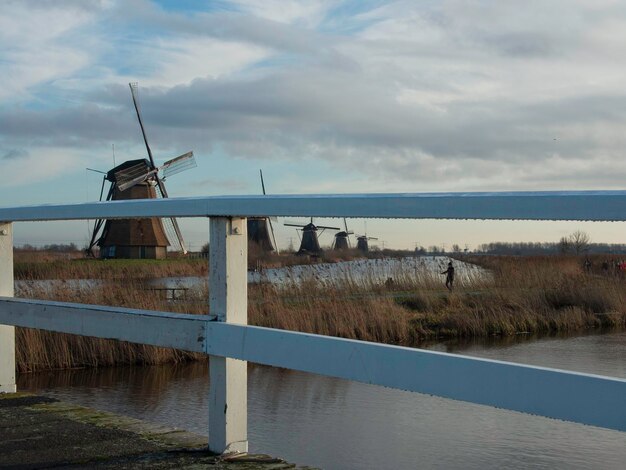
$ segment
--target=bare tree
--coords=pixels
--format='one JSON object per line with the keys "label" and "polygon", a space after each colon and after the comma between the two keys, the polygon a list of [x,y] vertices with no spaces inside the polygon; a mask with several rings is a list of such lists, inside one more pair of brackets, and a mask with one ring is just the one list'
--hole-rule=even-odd
{"label": "bare tree", "polygon": [[558,245],[560,253],[565,254],[569,252],[571,248],[570,238],[563,236],[565,237],[561,237],[561,238]]}
{"label": "bare tree", "polygon": [[588,250],[591,239],[589,235],[585,231],[578,230],[569,235],[569,242],[571,246],[576,254],[580,254]]}

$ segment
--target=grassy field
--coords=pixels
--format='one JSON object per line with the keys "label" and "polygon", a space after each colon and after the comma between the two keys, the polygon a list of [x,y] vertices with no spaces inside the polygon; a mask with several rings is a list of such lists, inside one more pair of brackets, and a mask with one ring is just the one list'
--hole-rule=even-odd
{"label": "grassy field", "polygon": [[[503,336],[527,333],[579,332],[601,328],[623,328],[626,324],[626,284],[622,276],[611,273],[584,272],[580,257],[478,257],[467,260],[482,265],[494,274],[487,280],[475,279],[456,286],[453,293],[444,288],[441,275],[436,272],[394,279],[393,285],[376,284],[356,285],[346,281],[329,288],[311,282],[296,286],[251,285],[249,289],[249,324],[386,343],[413,346],[437,338]],[[109,279],[102,287],[86,289],[59,288],[34,291],[35,298],[199,314],[206,314],[208,293],[202,289],[195,291],[183,302],[166,301],[145,288],[140,279],[166,275],[206,275],[206,260],[169,260],[164,262],[120,261],[74,261],[83,272],[107,274],[87,277]],[[19,371],[135,363],[148,364],[193,360],[203,356],[172,350],[19,328],[17,332],[17,357]],[[46,271],[55,274],[77,271],[53,260],[38,264],[49,265],[16,272],[16,277],[38,278],[27,273]]]}

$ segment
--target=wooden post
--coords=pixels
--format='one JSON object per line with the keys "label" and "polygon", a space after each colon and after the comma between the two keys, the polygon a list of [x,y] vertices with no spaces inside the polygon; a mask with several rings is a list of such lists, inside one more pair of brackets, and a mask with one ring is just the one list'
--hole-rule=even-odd
{"label": "wooden post", "polygon": [[[245,218],[210,217],[209,313],[214,321],[242,324],[247,324],[247,223]],[[247,452],[248,448],[247,435],[247,362],[218,356],[210,356],[209,446],[209,450],[216,453]]]}
{"label": "wooden post", "polygon": [[[16,392],[15,360],[15,328],[12,326],[0,325],[0,393],[12,393]],[[0,222],[0,296],[10,297],[14,297],[13,268],[13,248],[12,223]]]}

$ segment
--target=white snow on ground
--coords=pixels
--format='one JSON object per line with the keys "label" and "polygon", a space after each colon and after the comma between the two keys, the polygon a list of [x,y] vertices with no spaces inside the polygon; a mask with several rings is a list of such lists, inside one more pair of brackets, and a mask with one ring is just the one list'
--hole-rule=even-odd
{"label": "white snow on ground", "polygon": [[326,263],[303,265],[272,269],[266,269],[260,272],[249,272],[248,277],[249,283],[269,282],[276,285],[283,285],[296,284],[314,280],[324,285],[328,285],[341,281],[348,281],[359,285],[367,283],[382,284],[390,278],[396,281],[419,278],[424,279],[439,279],[444,282],[446,277],[440,274],[447,269],[448,262],[452,261],[455,271],[455,283],[463,283],[484,280],[489,277],[488,271],[476,265],[455,260],[445,256],[424,256],[418,257],[371,259],[364,259],[335,263]]}

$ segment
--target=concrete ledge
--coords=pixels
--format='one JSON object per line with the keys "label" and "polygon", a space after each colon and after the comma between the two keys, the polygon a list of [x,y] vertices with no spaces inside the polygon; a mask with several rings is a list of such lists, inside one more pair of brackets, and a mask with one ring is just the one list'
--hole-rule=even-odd
{"label": "concrete ledge", "polygon": [[0,394],[0,467],[25,469],[47,467],[143,469],[203,468],[225,470],[246,470],[250,469],[275,470],[299,468],[280,459],[264,455],[240,454],[218,456],[207,452],[207,437],[178,429],[144,422],[140,420],[58,401],[52,398],[24,393]]}

